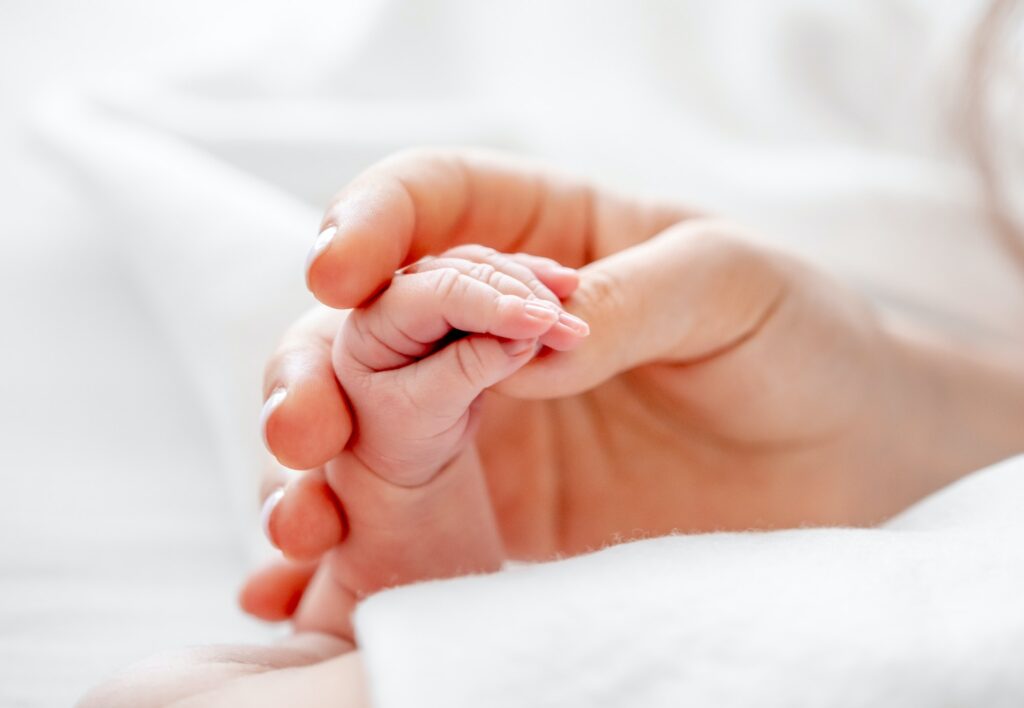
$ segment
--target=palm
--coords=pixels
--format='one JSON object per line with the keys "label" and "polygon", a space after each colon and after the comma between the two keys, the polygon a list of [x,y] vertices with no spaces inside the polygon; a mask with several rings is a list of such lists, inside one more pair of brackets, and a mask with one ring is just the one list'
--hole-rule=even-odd
{"label": "palm", "polygon": [[[807,321],[803,336],[816,339],[820,328],[834,329],[832,343],[843,355],[800,362],[799,330],[793,329],[783,306],[748,341],[696,363],[647,365],[628,371],[585,393],[553,400],[524,401],[498,395],[489,396],[478,441],[493,500],[509,551],[516,558],[533,558],[584,551],[619,539],[681,531],[790,526],[809,523],[866,523],[886,514],[884,504],[864,505],[859,495],[867,491],[850,485],[850,468],[877,469],[873,448],[865,444],[873,418],[860,404],[864,387],[879,379],[870,362],[851,362],[872,330],[870,323],[850,322],[846,328],[834,320]],[[799,366],[802,374],[777,387],[766,384]],[[832,381],[827,397],[812,393],[821,380]]]}
{"label": "palm", "polygon": [[[867,468],[882,474],[880,450],[863,442],[877,437],[871,413],[862,404],[866,387],[884,385],[883,366],[866,355],[878,333],[871,315],[839,288],[796,265],[786,264],[784,296],[742,327],[711,333],[704,346],[673,363],[651,364],[631,369],[586,392],[550,400],[525,400],[488,393],[478,442],[495,508],[510,555],[517,558],[536,558],[594,548],[617,539],[670,532],[784,526],[807,523],[867,523],[895,510],[886,500],[867,503],[869,478],[851,487],[849,469]],[[673,223],[694,217],[678,209],[588,196],[592,209],[580,211],[583,188],[561,188],[547,197],[546,206],[559,214],[546,219],[531,218],[535,226],[524,239],[515,213],[502,212],[503,223],[487,222],[487,243],[500,250],[520,249],[580,267],[646,240]],[[481,240],[479,229],[446,235],[454,242]],[[513,189],[494,203],[531,201]],[[821,355],[810,361],[803,354],[812,350]]]}

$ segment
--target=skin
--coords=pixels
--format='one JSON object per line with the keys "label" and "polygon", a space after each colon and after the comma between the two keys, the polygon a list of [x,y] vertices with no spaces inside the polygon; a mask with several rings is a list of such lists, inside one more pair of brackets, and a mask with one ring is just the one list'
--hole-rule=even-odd
{"label": "skin", "polygon": [[[334,238],[320,238],[309,259],[308,285],[320,301],[333,308],[353,308],[372,299],[402,266],[457,244],[480,243],[500,251],[533,253],[578,270],[574,289],[561,295],[563,308],[590,324],[590,335],[573,349],[539,356],[484,394],[476,443],[503,552],[509,558],[533,560],[580,552],[629,538],[667,533],[827,524],[872,525],[973,469],[1024,449],[1024,393],[1024,375],[1017,360],[991,351],[977,351],[881,318],[853,293],[789,256],[754,246],[739,228],[676,206],[631,201],[498,157],[473,153],[404,152],[374,167],[343,190],[328,209],[323,225]],[[270,536],[290,559],[254,573],[241,594],[244,609],[267,620],[318,615],[332,589],[320,581],[346,552],[346,517],[357,517],[367,501],[355,504],[330,486],[330,468],[357,443],[349,386],[336,377],[332,351],[346,313],[320,308],[296,324],[267,368],[265,394],[286,390],[265,412],[264,432],[269,448],[284,466],[308,471],[293,476],[269,513]],[[349,682],[323,682],[323,692],[341,705],[365,705],[356,652],[310,660],[310,668],[346,660]],[[225,692],[244,687],[249,678],[195,688],[196,705],[231,705]],[[284,473],[275,470],[264,485],[267,493],[282,484]],[[201,674],[202,661],[185,662]]]}
{"label": "skin", "polygon": [[[507,557],[490,503],[478,450],[473,442],[482,414],[482,393],[529,363],[541,345],[560,351],[572,350],[587,335],[587,324],[563,311],[552,289],[567,294],[576,284],[575,274],[545,272],[542,280],[528,265],[537,261],[523,256],[505,255],[477,246],[465,246],[419,262],[395,275],[387,289],[371,302],[347,314],[333,344],[333,367],[359,430],[342,454],[325,464],[323,478],[333,513],[345,508],[345,540],[324,559],[304,596],[295,620],[297,630],[325,632],[351,639],[353,635],[349,620],[358,598],[387,587],[424,579],[498,570]],[[278,514],[270,513],[268,526],[272,534],[289,535],[277,523]],[[308,518],[301,501],[292,500],[298,519]]]}

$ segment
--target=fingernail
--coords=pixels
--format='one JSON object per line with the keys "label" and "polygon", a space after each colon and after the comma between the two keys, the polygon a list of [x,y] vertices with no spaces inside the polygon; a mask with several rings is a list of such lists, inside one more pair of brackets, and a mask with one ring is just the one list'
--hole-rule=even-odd
{"label": "fingernail", "polygon": [[585,336],[589,335],[590,329],[588,324],[580,318],[567,312],[563,312],[559,314],[559,324],[569,329],[576,334],[580,336]]}
{"label": "fingernail", "polygon": [[536,319],[549,322],[555,321],[558,317],[558,310],[553,304],[537,301],[526,301],[523,306],[525,313],[529,316]]}
{"label": "fingernail", "polygon": [[272,492],[266,499],[261,510],[261,526],[264,534],[271,543],[276,546],[276,544],[271,534],[270,527],[270,521],[274,510],[284,496],[285,490],[281,487]]}
{"label": "fingernail", "polygon": [[260,418],[260,429],[264,444],[269,451],[270,449],[266,431],[266,427],[268,419],[284,400],[287,394],[287,390],[283,387],[279,387],[274,389],[263,405]]}
{"label": "fingernail", "polygon": [[502,341],[500,345],[508,357],[516,357],[534,349],[537,340],[529,339],[523,340],[510,340]]}
{"label": "fingernail", "polygon": [[550,267],[550,272],[555,275],[566,277],[574,277],[578,275],[578,270],[560,265],[555,265]]}
{"label": "fingernail", "polygon": [[307,257],[306,264],[307,271],[320,255],[328,249],[333,239],[337,232],[337,226],[331,225],[324,229],[317,237]]}

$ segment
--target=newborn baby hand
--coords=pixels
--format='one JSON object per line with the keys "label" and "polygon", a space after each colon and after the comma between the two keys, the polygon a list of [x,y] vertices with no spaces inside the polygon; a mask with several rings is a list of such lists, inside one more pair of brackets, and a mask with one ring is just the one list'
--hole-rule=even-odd
{"label": "newborn baby hand", "polygon": [[[505,256],[479,246],[468,246],[417,263],[398,273],[386,291],[369,306],[352,311],[335,343],[334,360],[335,372],[352,405],[358,432],[349,448],[353,456],[375,474],[394,484],[410,487],[426,483],[471,440],[479,394],[525,365],[542,345],[561,350],[572,348],[588,330],[584,322],[561,309],[557,296],[523,263],[523,256]],[[567,268],[561,277],[574,277]]]}
{"label": "newborn baby hand", "polygon": [[[585,322],[563,311],[558,302],[576,287],[576,273],[544,259],[521,255],[504,255],[480,246],[462,246],[435,258],[426,258],[398,272],[387,289],[368,305],[351,311],[334,341],[334,372],[352,408],[353,434],[345,451],[326,465],[324,480],[344,511],[349,530],[344,542],[329,551],[305,594],[295,618],[297,628],[352,636],[349,616],[358,598],[381,588],[431,578],[498,569],[505,557],[478,457],[472,443],[485,390],[519,370],[543,347],[570,350],[589,332]],[[269,534],[275,537],[275,512],[269,515]],[[301,515],[302,509],[291,508],[290,516]]]}

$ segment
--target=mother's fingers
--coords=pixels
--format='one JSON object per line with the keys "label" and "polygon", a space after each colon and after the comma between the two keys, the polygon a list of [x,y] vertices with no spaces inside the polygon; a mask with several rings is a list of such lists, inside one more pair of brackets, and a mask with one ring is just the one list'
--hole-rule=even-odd
{"label": "mother's fingers", "polygon": [[279,560],[270,563],[251,574],[247,579],[239,594],[239,603],[242,609],[249,614],[268,621],[282,621],[291,618],[295,612],[311,579],[316,571],[317,563]]}
{"label": "mother's fingers", "polygon": [[354,180],[335,199],[324,216],[321,234],[311,252],[307,268],[307,282],[315,297],[331,307],[356,307],[387,283],[396,269],[427,254],[438,253],[459,243],[480,243],[506,252],[525,250],[578,268],[600,253],[613,252],[645,238],[690,215],[679,209],[618,200],[575,181],[564,179],[510,159],[479,152],[421,151],[403,153],[375,165]]}
{"label": "mother's fingers", "polygon": [[342,541],[347,531],[345,514],[333,490],[327,485],[322,468],[300,474],[265,498],[262,516],[264,531],[270,541],[290,559],[311,560],[318,558],[325,552]]}
{"label": "mother's fingers", "polygon": [[265,372],[264,387],[265,401],[261,424],[266,446],[284,466],[296,469],[309,469],[321,465],[339,453],[347,442],[352,430],[351,416],[342,390],[335,377],[331,361],[331,349],[334,337],[347,313],[318,307],[308,313],[292,327],[269,362]]}

